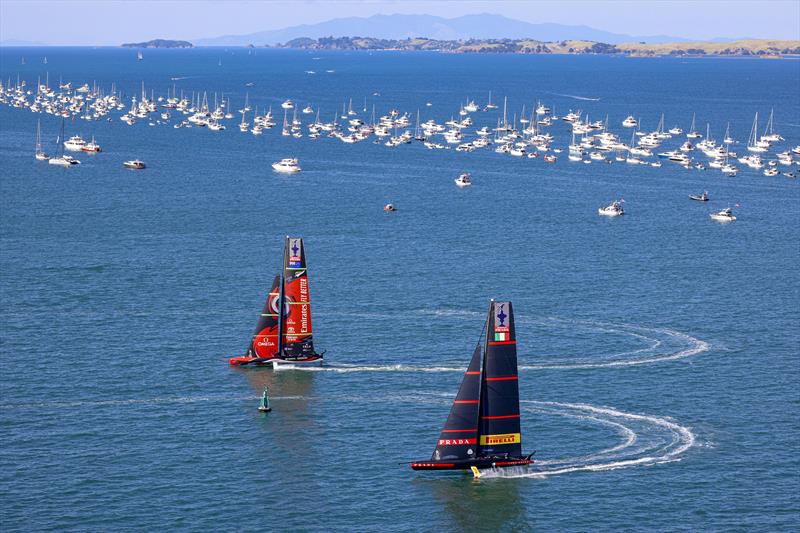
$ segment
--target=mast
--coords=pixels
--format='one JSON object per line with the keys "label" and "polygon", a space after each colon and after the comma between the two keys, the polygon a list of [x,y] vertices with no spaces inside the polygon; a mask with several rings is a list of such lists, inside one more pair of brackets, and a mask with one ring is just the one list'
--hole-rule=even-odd
{"label": "mast", "polygon": [[284,315],[285,295],[285,268],[287,264],[288,256],[289,237],[287,235],[285,239],[283,267],[280,274],[280,279],[278,307],[278,346],[277,357],[283,357],[284,347],[284,333],[283,328],[285,319]]}

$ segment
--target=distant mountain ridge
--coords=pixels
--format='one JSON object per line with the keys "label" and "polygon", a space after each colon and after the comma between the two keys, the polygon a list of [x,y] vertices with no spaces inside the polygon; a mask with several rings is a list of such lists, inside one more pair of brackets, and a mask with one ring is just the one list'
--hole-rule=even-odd
{"label": "distant mountain ridge", "polygon": [[195,46],[213,46],[274,45],[302,37],[316,39],[322,37],[364,36],[383,39],[401,39],[421,37],[438,40],[485,39],[533,39],[540,41],[582,40],[615,44],[631,42],[643,42],[654,44],[690,41],[684,38],[664,35],[646,36],[636,36],[605,31],[583,25],[567,25],[552,23],[533,23],[512,19],[502,15],[484,14],[466,15],[450,19],[429,15],[405,15],[401,14],[338,18],[316,24],[307,24],[241,35],[228,35],[211,38],[193,39]]}
{"label": "distant mountain ridge", "polygon": [[800,40],[745,40],[729,42],[687,42],[650,44],[634,43],[612,44],[581,40],[567,40],[548,42],[529,39],[494,39],[438,40],[424,38],[396,39],[380,39],[368,37],[324,37],[317,39],[302,37],[274,47],[313,50],[375,50],[430,51],[450,53],[504,53],[527,54],[615,54],[652,57],[659,56],[749,56],[772,57],[800,56]]}

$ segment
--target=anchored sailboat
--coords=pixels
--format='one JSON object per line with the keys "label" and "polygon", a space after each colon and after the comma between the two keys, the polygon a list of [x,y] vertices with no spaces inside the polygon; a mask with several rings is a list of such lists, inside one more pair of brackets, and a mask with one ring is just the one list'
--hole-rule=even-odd
{"label": "anchored sailboat", "polygon": [[229,362],[231,366],[260,365],[270,364],[322,362],[324,353],[315,353],[313,344],[311,312],[305,251],[302,238],[286,237],[284,253],[283,271],[274,278],[271,289],[259,318],[252,340],[245,355],[231,358]]}
{"label": "anchored sailboat", "polygon": [[484,468],[520,466],[532,464],[531,454],[524,456],[521,450],[520,414],[515,329],[511,302],[491,302],[485,330],[474,351],[449,415],[430,460],[414,462],[410,466],[415,470],[471,470],[478,476],[477,469]]}

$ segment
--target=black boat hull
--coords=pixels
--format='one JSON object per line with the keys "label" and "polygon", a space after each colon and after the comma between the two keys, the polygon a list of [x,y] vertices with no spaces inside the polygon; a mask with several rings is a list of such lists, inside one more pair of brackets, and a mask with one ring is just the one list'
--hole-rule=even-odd
{"label": "black boat hull", "polygon": [[464,460],[444,461],[426,461],[412,462],[411,467],[415,470],[470,470],[473,466],[479,469],[502,468],[516,466],[526,466],[534,463],[534,460],[529,457],[505,458],[507,457],[490,457]]}

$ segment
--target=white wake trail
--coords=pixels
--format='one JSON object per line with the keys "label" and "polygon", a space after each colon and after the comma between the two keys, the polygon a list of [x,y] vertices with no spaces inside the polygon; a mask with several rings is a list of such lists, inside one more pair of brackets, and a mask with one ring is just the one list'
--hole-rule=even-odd
{"label": "white wake trail", "polygon": [[521,407],[523,411],[544,413],[578,418],[608,425],[616,428],[625,436],[625,440],[616,446],[580,457],[538,461],[530,468],[492,469],[482,472],[482,478],[545,478],[551,476],[577,472],[594,472],[665,463],[681,460],[684,453],[695,444],[696,438],[693,432],[688,428],[663,417],[625,412],[609,407],[600,407],[587,404],[529,401],[521,401]]}

